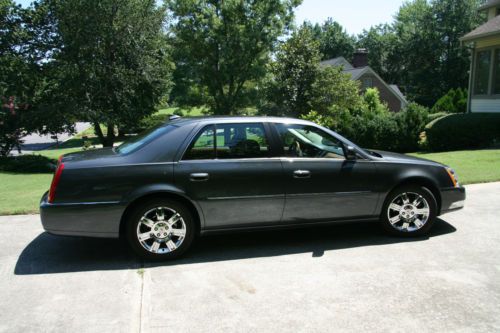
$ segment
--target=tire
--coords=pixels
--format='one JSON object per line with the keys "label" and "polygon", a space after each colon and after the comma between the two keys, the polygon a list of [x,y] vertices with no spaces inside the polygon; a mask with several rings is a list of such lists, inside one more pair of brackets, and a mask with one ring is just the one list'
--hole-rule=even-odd
{"label": "tire", "polygon": [[424,187],[416,185],[405,185],[397,188],[390,193],[387,197],[384,204],[381,215],[381,223],[383,228],[389,233],[396,236],[405,237],[416,237],[426,235],[430,230],[435,222],[437,214],[437,203],[435,198],[431,191]]}
{"label": "tire", "polygon": [[180,257],[190,248],[194,240],[197,228],[190,210],[182,204],[174,200],[158,198],[146,201],[137,207],[128,215],[125,230],[127,242],[134,252],[141,258],[153,261],[157,261],[172,260]]}

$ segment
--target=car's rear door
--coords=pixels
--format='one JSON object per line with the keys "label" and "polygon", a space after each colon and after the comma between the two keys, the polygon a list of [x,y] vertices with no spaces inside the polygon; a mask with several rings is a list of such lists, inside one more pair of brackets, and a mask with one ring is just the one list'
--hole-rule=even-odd
{"label": "car's rear door", "polygon": [[203,211],[206,229],[217,228],[238,227],[278,223],[280,222],[284,206],[284,176],[281,162],[279,157],[274,157],[269,138],[269,129],[265,123],[226,123],[212,124],[201,127],[174,168],[176,184],[193,200],[199,204]]}
{"label": "car's rear door", "polygon": [[276,132],[280,139],[282,147],[282,160],[286,183],[286,200],[283,218],[283,222],[317,221],[369,217],[374,215],[379,196],[376,190],[376,169],[374,163],[367,159],[347,160],[345,156],[345,148],[343,143],[337,138],[317,127],[298,124],[274,124]]}

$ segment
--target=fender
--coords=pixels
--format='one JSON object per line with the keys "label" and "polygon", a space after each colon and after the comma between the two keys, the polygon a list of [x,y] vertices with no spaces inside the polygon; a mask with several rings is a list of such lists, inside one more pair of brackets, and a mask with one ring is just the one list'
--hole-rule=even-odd
{"label": "fender", "polygon": [[205,222],[203,212],[201,208],[197,202],[192,200],[188,197],[186,193],[174,185],[162,183],[156,184],[150,184],[137,188],[130,192],[124,195],[120,203],[126,207],[130,205],[133,202],[143,197],[154,194],[170,194],[182,197],[189,202],[194,206],[196,210],[200,220],[200,224],[201,228],[204,228]]}

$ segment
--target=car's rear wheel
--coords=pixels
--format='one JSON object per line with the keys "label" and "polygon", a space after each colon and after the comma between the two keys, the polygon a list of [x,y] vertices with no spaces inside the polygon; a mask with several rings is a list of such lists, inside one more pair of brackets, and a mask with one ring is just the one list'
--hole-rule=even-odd
{"label": "car's rear wheel", "polygon": [[177,258],[187,251],[193,242],[196,230],[193,218],[191,212],[182,204],[172,200],[162,199],[155,199],[146,202],[135,208],[129,215],[127,222],[126,231],[127,240],[134,252],[142,258],[150,260],[169,260]]}
{"label": "car's rear wheel", "polygon": [[391,192],[386,199],[382,212],[381,221],[385,230],[394,235],[403,236],[420,236],[429,232],[435,221],[437,214],[437,205],[436,200],[431,191],[424,187],[415,185],[406,185],[398,188]]}

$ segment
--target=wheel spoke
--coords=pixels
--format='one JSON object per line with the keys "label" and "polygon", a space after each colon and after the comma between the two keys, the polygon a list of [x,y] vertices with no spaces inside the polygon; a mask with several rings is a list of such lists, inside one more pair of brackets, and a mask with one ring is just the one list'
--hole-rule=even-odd
{"label": "wheel spoke", "polygon": [[170,227],[180,220],[181,217],[180,214],[177,213],[175,214],[168,220],[167,219],[167,223]]}
{"label": "wheel spoke", "polygon": [[415,226],[420,229],[423,225],[424,225],[422,221],[418,219],[415,219],[414,222]]}
{"label": "wheel spoke", "polygon": [[405,204],[405,205],[409,203],[409,199],[407,193],[403,193],[402,196],[403,203]]}
{"label": "wheel spoke", "polygon": [[390,217],[390,222],[391,224],[395,224],[399,222],[401,219],[399,215],[395,216],[391,218]]}
{"label": "wheel spoke", "polygon": [[158,252],[160,246],[160,242],[156,241],[155,241],[151,247],[151,252],[156,253]]}
{"label": "wheel spoke", "polygon": [[182,237],[184,237],[186,233],[186,230],[184,229],[172,229],[172,231],[171,232],[173,236]]}
{"label": "wheel spoke", "polygon": [[146,233],[142,233],[138,235],[138,240],[142,242],[147,240],[151,238],[152,237],[151,232],[144,232]]}
{"label": "wheel spoke", "polygon": [[400,211],[402,210],[402,206],[398,205],[395,203],[391,203],[389,207],[391,209],[396,211]]}
{"label": "wheel spoke", "polygon": [[422,201],[422,197],[420,196],[419,196],[413,201],[412,205],[416,207],[416,206],[420,205]]}
{"label": "wheel spoke", "polygon": [[420,209],[416,209],[416,214],[419,215],[429,215],[429,208],[418,208]]}
{"label": "wheel spoke", "polygon": [[146,217],[143,217],[141,220],[141,222],[142,224],[148,226],[146,227],[152,228],[154,224],[154,222]]}
{"label": "wheel spoke", "polygon": [[163,209],[159,208],[157,208],[156,211],[156,216],[158,221],[163,221],[164,219],[164,213]]}
{"label": "wheel spoke", "polygon": [[410,224],[408,222],[404,222],[406,223],[403,223],[402,228],[404,230],[408,230]]}
{"label": "wheel spoke", "polygon": [[174,251],[177,247],[175,243],[171,240],[169,240],[166,244],[170,251]]}

